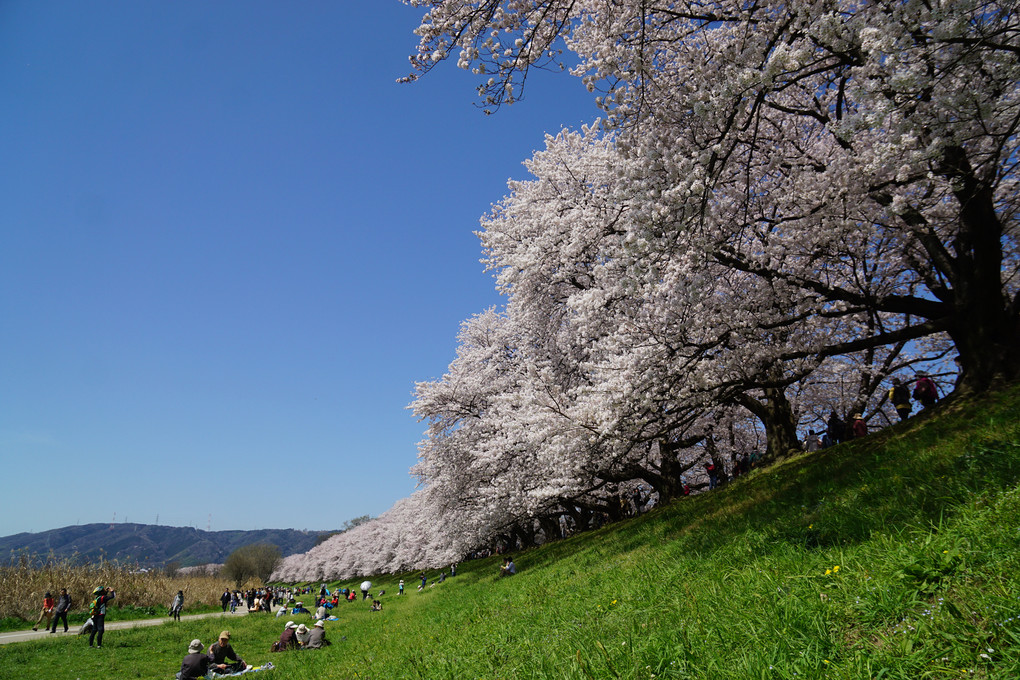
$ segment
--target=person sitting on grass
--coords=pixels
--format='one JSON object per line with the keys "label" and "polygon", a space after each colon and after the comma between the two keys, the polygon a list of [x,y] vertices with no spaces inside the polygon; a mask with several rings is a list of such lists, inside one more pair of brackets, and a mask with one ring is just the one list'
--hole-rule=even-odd
{"label": "person sitting on grass", "polygon": [[373,600],[372,604],[370,608],[370,611],[382,611],[382,603],[378,600]]}
{"label": "person sitting on grass", "polygon": [[314,626],[310,632],[308,641],[303,648],[308,649],[319,649],[330,645],[331,643],[325,636],[324,623],[321,619],[314,624]]}
{"label": "person sitting on grass", "polygon": [[306,645],[309,639],[310,632],[307,626],[302,623],[297,628],[295,632],[295,636],[297,640],[298,645],[302,647]]}
{"label": "person sitting on grass", "polygon": [[[178,680],[203,680],[209,672],[211,663],[210,657],[202,653],[204,646],[199,639],[193,639],[188,648],[189,654],[185,656],[182,662],[181,669],[177,676]],[[221,671],[225,669],[225,664],[220,664],[217,668]]]}
{"label": "person sitting on grass", "polygon": [[298,646],[295,632],[298,626],[293,621],[289,621],[285,624],[285,628],[278,641],[274,643],[271,651],[276,652],[284,651],[294,649]]}
{"label": "person sitting on grass", "polygon": [[504,562],[500,569],[500,576],[502,577],[515,575],[516,571],[515,565],[511,557],[506,557]]}
{"label": "person sitting on grass", "polygon": [[247,664],[237,656],[230,643],[230,635],[229,631],[225,630],[220,633],[217,642],[210,646],[208,655],[211,663],[215,665],[212,672],[219,673],[237,673],[243,671],[247,668]]}
{"label": "person sitting on grass", "polygon": [[312,614],[309,610],[303,606],[303,603],[299,601],[296,605],[292,610],[291,614]]}

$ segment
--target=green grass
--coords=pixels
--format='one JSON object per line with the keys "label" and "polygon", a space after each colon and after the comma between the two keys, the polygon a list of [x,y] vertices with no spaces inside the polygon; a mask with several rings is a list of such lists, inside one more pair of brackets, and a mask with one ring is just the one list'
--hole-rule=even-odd
{"label": "green grass", "polygon": [[[254,614],[229,620],[235,648],[250,663],[274,662],[278,669],[265,677],[280,680],[319,678],[558,678],[770,678],[1020,678],[1020,388],[950,407],[932,417],[922,416],[856,443],[791,459],[741,479],[720,490],[657,509],[640,517],[515,556],[519,575],[499,580],[497,557],[460,564],[459,575],[419,595],[415,575],[405,573],[408,595],[396,597],[398,574],[372,578],[376,588],[386,588],[384,613],[370,613],[366,603],[342,604],[326,631],[335,644],[327,650],[269,654],[284,620]],[[170,678],[194,636],[208,644],[226,624],[216,618],[107,634],[103,650],[88,650],[81,638],[48,639],[0,646],[0,678]]]}

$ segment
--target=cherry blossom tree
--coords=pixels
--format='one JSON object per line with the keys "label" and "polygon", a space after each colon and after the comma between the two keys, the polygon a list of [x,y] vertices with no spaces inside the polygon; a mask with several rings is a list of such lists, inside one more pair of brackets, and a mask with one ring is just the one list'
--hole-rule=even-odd
{"label": "cherry blossom tree", "polygon": [[529,68],[561,62],[559,39],[577,56],[571,71],[585,80],[609,115],[607,128],[621,131],[615,147],[634,163],[620,182],[643,201],[632,206],[633,242],[649,256],[695,250],[730,269],[796,292],[801,301],[786,315],[789,326],[808,316],[833,322],[865,313],[875,332],[854,338],[813,333],[814,342],[788,350],[787,359],[832,356],[947,333],[960,357],[963,389],[980,390],[1015,376],[1019,365],[1015,177],[1019,16],[1015,3],[906,1],[894,3],[802,2],[620,2],[412,0],[411,4],[430,8],[419,29],[420,51],[412,61],[418,76],[452,54],[483,77],[479,88],[485,104],[496,106],[518,99]]}

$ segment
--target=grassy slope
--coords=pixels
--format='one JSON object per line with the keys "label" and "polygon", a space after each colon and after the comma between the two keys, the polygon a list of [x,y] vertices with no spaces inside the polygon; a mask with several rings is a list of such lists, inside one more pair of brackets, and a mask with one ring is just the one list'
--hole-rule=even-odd
{"label": "grassy slope", "polygon": [[[496,579],[497,559],[464,563],[459,576],[418,595],[414,575],[405,575],[410,594],[396,598],[396,575],[373,580],[387,591],[384,613],[369,613],[365,604],[343,605],[327,630],[336,643],[325,651],[268,655],[283,621],[253,615],[231,625],[236,649],[251,663],[274,662],[278,669],[265,677],[280,680],[321,678],[874,678],[1020,677],[1020,424],[1020,388],[973,403],[950,406],[933,418],[920,417],[856,443],[799,457],[755,473],[723,489],[657,509],[644,516],[516,556],[517,577]],[[209,643],[223,624],[214,620],[109,633],[104,650],[87,650],[81,640],[68,638],[0,646],[0,678],[171,678],[192,636]]]}

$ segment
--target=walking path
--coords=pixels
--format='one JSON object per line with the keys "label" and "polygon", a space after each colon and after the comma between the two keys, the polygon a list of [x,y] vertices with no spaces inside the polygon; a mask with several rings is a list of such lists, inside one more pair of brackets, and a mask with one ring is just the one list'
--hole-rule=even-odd
{"label": "walking path", "polygon": [[[19,642],[48,637],[75,636],[82,624],[76,624],[69,627],[69,631],[65,634],[59,625],[57,634],[51,634],[43,628],[36,632],[31,630],[14,632],[0,633],[0,644]],[[106,630],[113,630],[137,627],[158,625],[172,621],[167,615],[161,618],[120,621],[108,620],[105,625]],[[180,617],[182,621],[215,617],[234,617],[247,614],[247,609],[242,606],[237,609],[235,613],[225,612],[215,612],[202,614],[184,615]]]}

